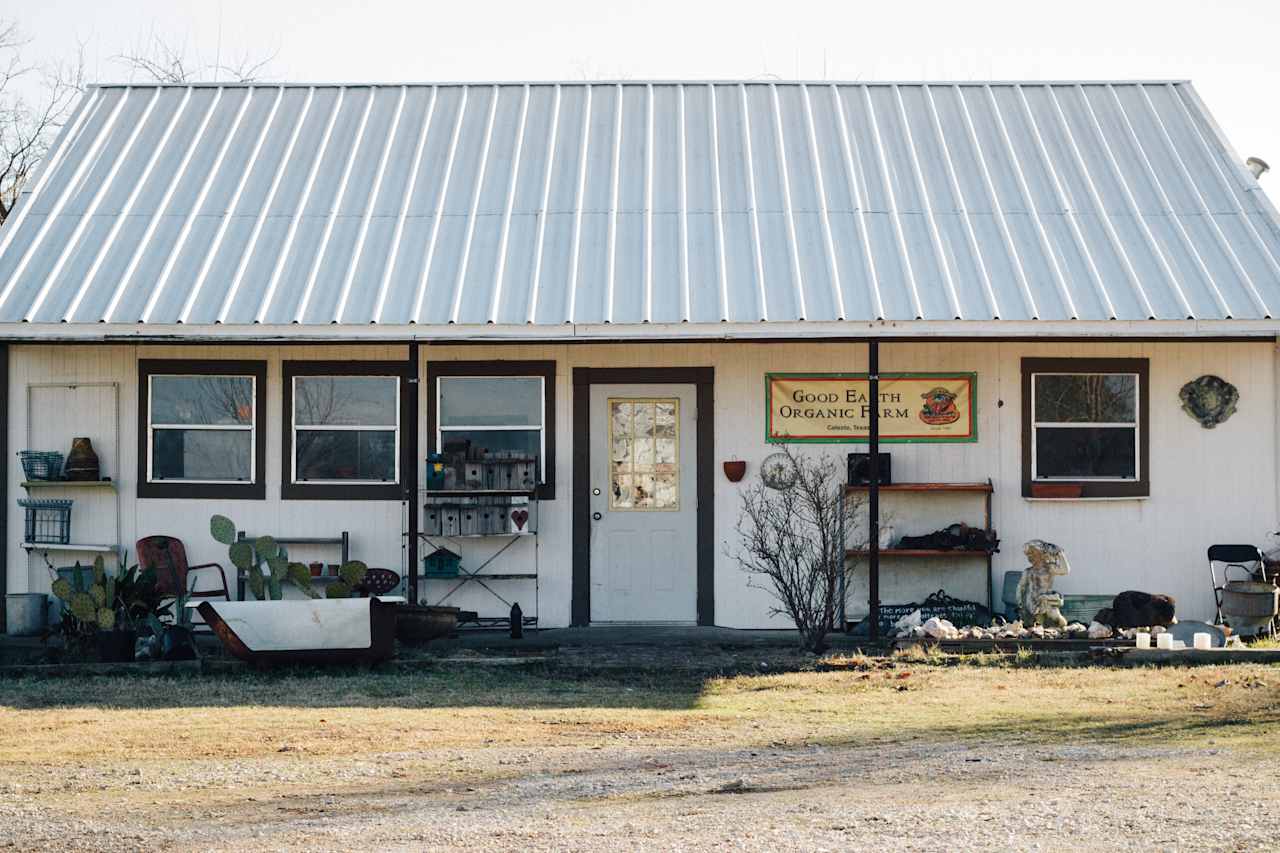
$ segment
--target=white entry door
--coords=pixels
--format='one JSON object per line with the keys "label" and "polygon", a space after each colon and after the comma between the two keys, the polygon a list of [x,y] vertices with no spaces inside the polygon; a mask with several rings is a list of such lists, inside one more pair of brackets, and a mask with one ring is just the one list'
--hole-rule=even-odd
{"label": "white entry door", "polygon": [[696,400],[695,385],[592,385],[590,402],[591,516],[591,622],[635,622],[696,623]]}

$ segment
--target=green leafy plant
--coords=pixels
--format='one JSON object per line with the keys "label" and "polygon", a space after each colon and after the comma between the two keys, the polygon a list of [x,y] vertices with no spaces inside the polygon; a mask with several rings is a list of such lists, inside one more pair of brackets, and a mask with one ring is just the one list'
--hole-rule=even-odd
{"label": "green leafy plant", "polygon": [[325,592],[327,598],[350,598],[363,582],[368,569],[367,565],[361,561],[353,560],[345,563],[339,567],[339,580],[329,586]]}
{"label": "green leafy plant", "polygon": [[261,536],[252,541],[236,539],[236,524],[224,515],[213,515],[210,521],[210,531],[213,538],[228,547],[229,559],[243,575],[252,594],[259,600],[279,600],[283,598],[283,585],[288,581],[311,598],[318,597],[312,588],[310,570],[303,564],[289,561],[287,551],[272,536]]}

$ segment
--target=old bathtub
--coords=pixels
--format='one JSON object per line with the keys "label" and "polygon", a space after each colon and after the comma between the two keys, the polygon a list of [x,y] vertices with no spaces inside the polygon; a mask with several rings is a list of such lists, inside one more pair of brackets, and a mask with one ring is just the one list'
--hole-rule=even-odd
{"label": "old bathtub", "polygon": [[290,664],[373,663],[389,659],[393,654],[398,610],[405,599],[397,595],[366,598],[232,602],[207,601],[187,605],[197,610],[232,655],[255,665]]}

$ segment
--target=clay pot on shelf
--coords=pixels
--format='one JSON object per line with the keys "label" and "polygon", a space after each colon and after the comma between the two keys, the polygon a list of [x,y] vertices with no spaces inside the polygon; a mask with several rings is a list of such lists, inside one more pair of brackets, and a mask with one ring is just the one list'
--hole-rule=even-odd
{"label": "clay pot on shelf", "polygon": [[747,463],[743,460],[730,460],[723,463],[723,468],[725,475],[730,482],[740,482],[745,475]]}
{"label": "clay pot on shelf", "polygon": [[79,481],[96,481],[100,479],[100,462],[89,437],[78,437],[73,439],[72,446],[64,467],[64,475],[68,480]]}

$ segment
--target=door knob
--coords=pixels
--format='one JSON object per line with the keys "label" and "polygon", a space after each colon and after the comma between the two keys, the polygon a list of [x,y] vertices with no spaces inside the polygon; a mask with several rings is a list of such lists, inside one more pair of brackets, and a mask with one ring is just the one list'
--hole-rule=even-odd
{"label": "door knob", "polygon": [[593,520],[598,521],[602,519],[602,514],[597,511],[592,514]]}

